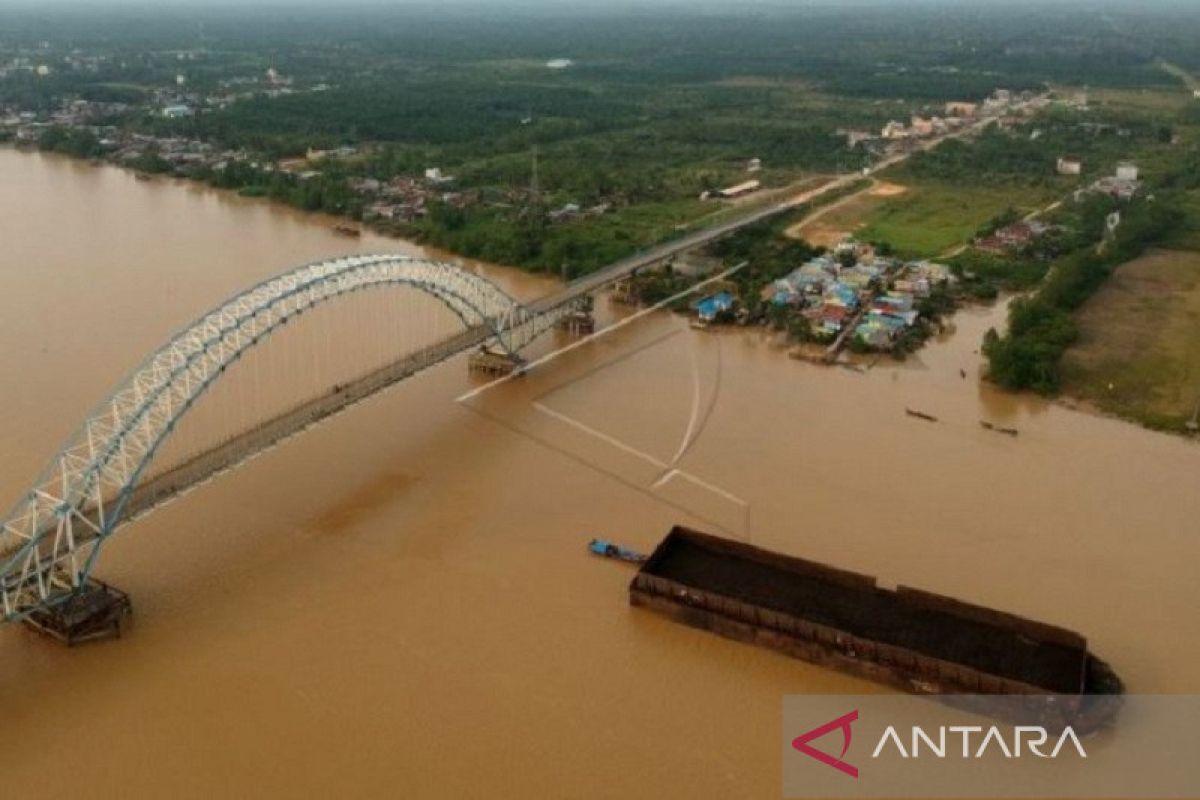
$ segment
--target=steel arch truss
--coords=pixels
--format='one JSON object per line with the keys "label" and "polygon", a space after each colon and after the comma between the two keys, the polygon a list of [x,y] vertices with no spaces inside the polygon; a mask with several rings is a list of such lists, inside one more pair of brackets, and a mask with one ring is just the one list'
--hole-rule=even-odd
{"label": "steel arch truss", "polygon": [[389,285],[407,285],[435,296],[453,310],[468,328],[486,326],[507,352],[514,354],[554,323],[557,313],[535,315],[487,279],[452,265],[397,255],[366,255],[340,258],[302,266],[248,289],[197,320],[156,351],[96,408],[45,469],[35,484],[0,525],[0,596],[4,620],[21,619],[31,611],[66,599],[86,581],[102,542],[119,526],[126,501],[164,440],[204,391],[247,351],[289,320],[321,303],[358,290]]}

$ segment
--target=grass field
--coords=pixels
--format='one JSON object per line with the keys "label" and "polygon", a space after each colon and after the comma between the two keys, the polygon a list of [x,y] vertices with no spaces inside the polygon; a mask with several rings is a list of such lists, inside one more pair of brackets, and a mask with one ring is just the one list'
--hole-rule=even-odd
{"label": "grass field", "polygon": [[1081,334],[1079,342],[1069,350],[1063,361],[1064,393],[1094,403],[1099,408],[1159,429],[1181,430],[1200,404],[1200,253],[1159,249],[1118,268],[1107,284],[1077,314]]}
{"label": "grass field", "polygon": [[907,194],[907,187],[894,183],[875,181],[864,190],[836,201],[824,208],[818,210],[788,230],[787,235],[805,240],[814,245],[828,247],[835,245],[848,235],[857,234],[867,219],[885,198]]}
{"label": "grass field", "polygon": [[1097,89],[1087,90],[1089,105],[1118,111],[1143,112],[1162,114],[1170,114],[1178,111],[1193,101],[1190,90],[1180,89]]}
{"label": "grass field", "polygon": [[933,257],[969,240],[981,226],[1011,206],[1024,214],[1043,207],[1061,195],[1063,190],[1055,187],[979,187],[938,184],[909,185],[908,191],[898,195],[871,198],[864,210],[865,215],[854,235],[863,240],[889,243],[900,255],[908,257]]}

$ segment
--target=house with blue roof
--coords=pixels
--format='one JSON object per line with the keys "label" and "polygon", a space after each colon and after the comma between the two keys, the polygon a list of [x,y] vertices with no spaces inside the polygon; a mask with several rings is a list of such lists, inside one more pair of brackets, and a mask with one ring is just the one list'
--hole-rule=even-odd
{"label": "house with blue roof", "polygon": [[696,307],[698,320],[705,323],[712,322],[720,313],[731,310],[734,304],[734,296],[729,292],[723,291],[704,298],[697,302]]}

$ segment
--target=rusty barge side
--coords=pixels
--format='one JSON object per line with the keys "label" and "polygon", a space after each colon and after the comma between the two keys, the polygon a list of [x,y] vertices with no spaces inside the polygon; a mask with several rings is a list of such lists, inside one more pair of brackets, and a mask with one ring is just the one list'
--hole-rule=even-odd
{"label": "rusty barge side", "polygon": [[891,590],[878,587],[875,578],[772,552],[676,526],[637,573],[630,586],[630,603],[656,611],[686,624],[915,693],[956,694],[1040,694],[1077,695],[1082,699],[1093,694],[1117,695],[1122,685],[1109,667],[1088,651],[1085,637],[1068,630],[907,587]]}

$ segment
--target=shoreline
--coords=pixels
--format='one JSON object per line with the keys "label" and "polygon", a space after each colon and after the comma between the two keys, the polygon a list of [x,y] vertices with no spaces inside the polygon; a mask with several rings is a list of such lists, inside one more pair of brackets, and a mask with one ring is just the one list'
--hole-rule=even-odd
{"label": "shoreline", "polygon": [[[106,159],[84,158],[9,141],[0,143],[0,147],[25,155],[46,156],[96,168],[111,168],[145,183],[168,182],[178,187],[210,191],[221,197],[247,203],[256,203],[326,224],[333,236],[335,226],[351,217],[304,209],[269,197],[240,194],[237,190],[218,187],[196,178],[170,174],[150,174],[145,177],[139,171]],[[558,276],[513,265],[482,261],[401,236],[388,230],[363,224],[363,233],[379,237],[419,251],[427,257],[452,262],[474,271],[489,271],[510,272],[523,278],[560,285],[561,280]],[[1025,392],[1011,392],[991,384],[982,371],[977,377],[978,383],[989,385],[1015,399],[1025,396],[1035,396],[1062,409],[1121,423],[1186,441],[1200,442],[1200,435],[1183,430],[1151,426],[1136,417],[1105,410],[1092,400],[1064,393],[1049,399]],[[825,366],[839,367],[856,372],[870,372],[889,354],[877,353],[865,357],[866,363],[859,359],[824,364],[821,358],[803,352],[803,345],[775,341],[775,347],[785,359]],[[988,303],[963,301],[955,314],[967,308],[990,305]],[[750,331],[735,325],[717,326],[740,334],[745,334]],[[1006,305],[1018,294],[993,301]],[[939,335],[925,345],[935,344],[942,339]],[[360,236],[346,241],[361,242]],[[949,336],[955,336],[960,332],[954,329]],[[832,198],[834,206],[842,198]]]}

